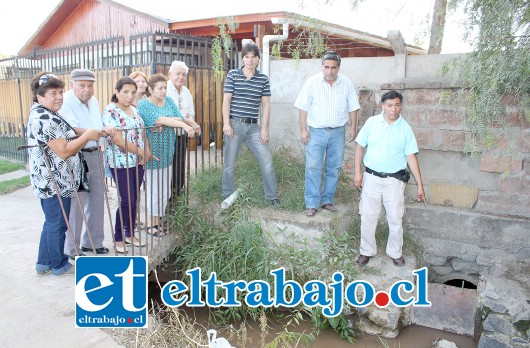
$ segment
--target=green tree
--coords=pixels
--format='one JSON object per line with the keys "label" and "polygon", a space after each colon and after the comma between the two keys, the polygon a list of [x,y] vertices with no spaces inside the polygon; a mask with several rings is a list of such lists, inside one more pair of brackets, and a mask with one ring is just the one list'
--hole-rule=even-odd
{"label": "green tree", "polygon": [[463,4],[467,18],[465,38],[472,44],[475,50],[462,58],[454,61],[446,67],[444,72],[453,71],[462,83],[461,95],[467,107],[466,117],[467,129],[465,151],[475,155],[486,149],[494,147],[500,136],[506,135],[504,98],[514,98],[517,106],[525,113],[526,119],[530,121],[530,44],[530,3],[526,0],[453,0],[449,5],[453,7]]}

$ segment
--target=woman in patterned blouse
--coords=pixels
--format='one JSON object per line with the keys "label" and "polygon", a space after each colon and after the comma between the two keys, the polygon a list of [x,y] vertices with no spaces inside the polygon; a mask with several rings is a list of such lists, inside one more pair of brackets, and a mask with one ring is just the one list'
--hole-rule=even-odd
{"label": "woman in patterned blouse", "polygon": [[[156,74],[150,77],[148,83],[149,97],[138,102],[138,110],[147,128],[147,137],[153,153],[160,160],[147,163],[146,180],[146,192],[148,199],[148,209],[152,217],[149,232],[154,235],[163,235],[165,232],[163,226],[159,226],[160,219],[164,214],[168,201],[170,188],[169,181],[169,174],[172,173],[172,164],[175,148],[175,141],[176,137],[174,128],[182,128],[190,138],[195,135],[194,129],[185,123],[184,119],[176,105],[171,98],[166,97],[167,91],[167,79],[164,75]],[[166,126],[162,127],[148,128],[154,126]]]}
{"label": "woman in patterned blouse", "polygon": [[34,104],[29,115],[27,131],[27,138],[29,149],[30,180],[36,196],[40,198],[45,220],[41,234],[36,269],[37,275],[41,276],[51,273],[55,275],[75,275],[75,266],[68,262],[68,258],[64,253],[65,232],[67,231],[67,224],[65,218],[69,215],[71,200],[75,196],[80,184],[81,160],[78,154],[83,147],[91,140],[98,141],[100,137],[100,131],[95,129],[89,129],[78,135],[74,130],[57,112],[61,108],[63,101],[64,82],[51,73],[47,72],[41,72],[34,76],[31,83]]}
{"label": "woman in patterned blouse", "polygon": [[136,226],[136,216],[140,187],[143,180],[145,163],[153,159],[149,146],[145,139],[144,123],[137,110],[132,104],[136,94],[136,82],[129,77],[124,77],[118,80],[110,103],[104,110],[102,115],[104,124],[108,127],[115,127],[116,131],[114,135],[107,137],[106,156],[107,164],[118,187],[120,206],[116,211],[115,238],[116,249],[120,254],[125,252],[124,238],[126,244],[132,244],[139,247],[144,246],[146,242],[141,242],[134,234]]}

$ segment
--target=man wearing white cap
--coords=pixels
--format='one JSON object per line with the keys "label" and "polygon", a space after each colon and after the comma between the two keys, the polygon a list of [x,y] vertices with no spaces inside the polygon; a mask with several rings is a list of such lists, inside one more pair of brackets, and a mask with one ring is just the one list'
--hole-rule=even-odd
{"label": "man wearing white cap", "polygon": [[[79,205],[77,199],[73,200],[69,216],[69,221],[75,238],[75,242],[67,232],[64,251],[72,260],[76,255],[76,247],[80,256],[85,252],[92,252],[92,245],[88,233],[89,232],[97,254],[106,254],[110,249],[103,247],[104,233],[104,184],[100,166],[103,158],[100,152],[101,138],[99,142],[89,141],[81,151],[88,165],[88,175],[90,192],[82,191],[78,192]],[[93,95],[96,78],[92,71],[84,69],[76,69],[71,72],[70,90],[64,94],[64,101],[59,113],[75,130],[77,134],[81,134],[88,129],[104,129],[98,101]],[[83,211],[85,215],[88,226],[84,226]],[[81,231],[83,235],[81,240]]]}

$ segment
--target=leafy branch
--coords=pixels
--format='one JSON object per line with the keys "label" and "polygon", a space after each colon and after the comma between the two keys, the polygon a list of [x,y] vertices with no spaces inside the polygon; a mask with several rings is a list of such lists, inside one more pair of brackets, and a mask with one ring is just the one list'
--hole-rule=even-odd
{"label": "leafy branch", "polygon": [[236,17],[231,16],[218,18],[216,26],[219,28],[219,34],[212,39],[212,55],[213,69],[216,77],[224,78],[224,65],[223,50],[226,58],[230,58],[230,52],[233,45],[233,42],[231,34],[235,33],[239,25]]}
{"label": "leafy branch", "polygon": [[[530,122],[530,57],[528,53],[530,48],[530,3],[522,0],[501,0],[497,1],[477,0],[466,1],[465,10],[468,16],[466,38],[473,43],[476,50],[462,58],[454,60],[444,67],[443,72],[453,71],[462,81],[462,88],[458,102],[462,102],[467,106],[466,123],[468,128],[464,151],[475,156],[484,150],[491,149],[498,144],[500,137],[507,135],[509,131],[506,127],[506,110],[503,100],[513,98],[518,109],[525,114],[526,119]],[[453,0],[452,7],[464,0]],[[476,38],[472,39],[472,33],[476,33]]]}

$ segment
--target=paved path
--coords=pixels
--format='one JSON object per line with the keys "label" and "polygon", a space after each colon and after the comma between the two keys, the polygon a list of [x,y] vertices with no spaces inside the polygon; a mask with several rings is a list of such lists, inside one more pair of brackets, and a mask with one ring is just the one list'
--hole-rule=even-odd
{"label": "paved path", "polygon": [[12,172],[1,174],[0,175],[0,182],[2,181],[6,181],[15,179],[20,178],[25,176],[29,176],[29,172],[26,170],[20,169],[22,170],[17,170]]}
{"label": "paved path", "polygon": [[[30,186],[0,197],[0,217],[1,235],[0,258],[1,262],[0,273],[0,326],[2,333],[0,346],[7,347],[120,347],[109,335],[98,329],[75,329],[74,285],[75,281],[73,276],[60,277],[49,275],[37,277],[34,269],[37,255],[39,237],[44,219],[38,199],[34,196]],[[5,180],[2,174],[0,180]]]}

